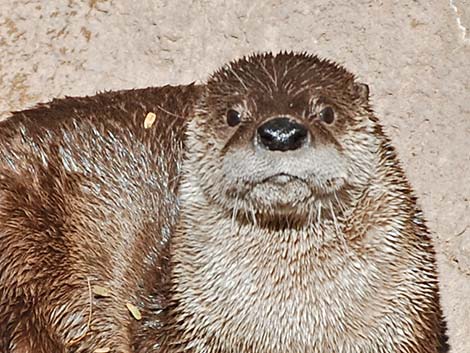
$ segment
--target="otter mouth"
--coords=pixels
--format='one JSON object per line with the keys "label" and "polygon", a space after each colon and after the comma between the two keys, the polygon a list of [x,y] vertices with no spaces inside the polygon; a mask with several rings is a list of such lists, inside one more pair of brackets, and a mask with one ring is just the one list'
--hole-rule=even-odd
{"label": "otter mouth", "polygon": [[249,191],[249,197],[263,204],[266,204],[272,207],[279,207],[283,208],[287,206],[291,207],[295,205],[298,205],[304,202],[312,196],[312,190],[307,181],[297,176],[285,173],[281,173],[272,175],[252,184]]}
{"label": "otter mouth", "polygon": [[316,184],[311,181],[301,177],[292,174],[286,173],[279,173],[265,178],[260,181],[254,183],[253,186],[260,184],[269,184],[281,187],[289,185],[291,183],[299,183],[304,185],[312,190],[312,194],[319,196],[324,196],[334,192],[340,190],[344,184],[344,178],[332,178],[325,181],[321,183],[321,186]]}
{"label": "otter mouth", "polygon": [[332,198],[335,193],[340,192],[346,181],[342,178],[334,178],[318,183],[311,179],[307,179],[293,174],[282,172],[264,178],[249,184],[245,194],[245,198],[255,202],[253,203],[266,206],[270,209],[274,209],[278,208],[283,209],[292,209],[299,211],[303,204],[314,202],[317,200],[326,200]]}
{"label": "otter mouth", "polygon": [[265,178],[259,183],[270,183],[276,185],[283,186],[295,180],[301,181],[307,183],[303,179],[293,175],[285,173],[280,173]]}

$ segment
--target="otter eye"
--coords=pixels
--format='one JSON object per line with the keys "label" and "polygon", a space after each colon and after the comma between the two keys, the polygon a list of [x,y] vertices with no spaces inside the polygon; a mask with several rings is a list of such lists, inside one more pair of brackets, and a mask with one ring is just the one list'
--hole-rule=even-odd
{"label": "otter eye", "polygon": [[232,109],[229,109],[226,114],[227,122],[228,125],[232,127],[236,126],[237,125],[241,122],[241,116],[240,112],[237,111]]}
{"label": "otter eye", "polygon": [[328,124],[332,124],[334,121],[335,117],[334,110],[330,107],[326,107],[320,112],[319,116],[322,121]]}

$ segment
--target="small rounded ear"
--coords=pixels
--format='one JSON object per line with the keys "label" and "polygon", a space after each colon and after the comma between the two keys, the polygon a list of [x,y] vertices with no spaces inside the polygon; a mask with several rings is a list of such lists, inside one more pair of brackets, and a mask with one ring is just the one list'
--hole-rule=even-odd
{"label": "small rounded ear", "polygon": [[369,87],[367,84],[361,83],[354,83],[353,86],[353,90],[356,96],[361,100],[367,102],[369,99]]}

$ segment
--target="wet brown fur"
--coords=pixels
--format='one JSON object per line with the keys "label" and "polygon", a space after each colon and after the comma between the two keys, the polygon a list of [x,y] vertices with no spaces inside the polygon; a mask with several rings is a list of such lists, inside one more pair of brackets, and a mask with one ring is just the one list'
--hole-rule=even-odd
{"label": "wet brown fur", "polygon": [[[394,151],[369,106],[366,87],[355,82],[354,76],[335,64],[304,54],[265,54],[236,61],[216,72],[206,84],[103,93],[92,97],[62,99],[15,114],[0,126],[0,352],[88,352],[107,347],[113,352],[195,352],[219,353],[277,352],[363,352],[438,353],[441,320],[434,250],[428,229]],[[267,118],[287,114],[307,123],[318,150],[325,148],[328,156],[351,159],[345,183],[309,176],[298,185],[311,187],[313,195],[289,206],[268,207],[278,200],[245,193],[260,184],[254,175],[220,173],[222,160],[236,165],[238,151],[252,152],[253,129]],[[309,111],[333,104],[339,119],[330,127],[309,120]],[[245,111],[244,121],[238,128],[228,128],[224,119],[225,111],[233,106]],[[151,129],[143,129],[146,113],[154,112],[158,117]],[[142,313],[142,320],[134,319],[125,304],[135,304]],[[94,285],[109,289],[110,297],[100,297],[92,292]],[[346,135],[357,145],[356,154],[350,155],[344,139]],[[277,192],[277,186],[268,184],[267,189]]]}
{"label": "wet brown fur", "polygon": [[[177,218],[177,191],[186,118],[192,115],[194,100],[199,94],[200,86],[192,85],[185,87],[168,87],[105,93],[92,97],[61,99],[14,115],[0,126],[0,352],[42,353],[69,352],[91,352],[99,348],[110,348],[112,352],[129,352],[143,343],[142,336],[153,337],[158,321],[157,316],[165,305],[168,250],[167,243]],[[89,285],[107,288],[112,296],[100,298],[89,294]],[[140,308],[144,318],[138,322],[129,313],[125,303],[131,303]],[[148,112],[154,112],[158,117],[151,129],[144,129],[144,120]]]}

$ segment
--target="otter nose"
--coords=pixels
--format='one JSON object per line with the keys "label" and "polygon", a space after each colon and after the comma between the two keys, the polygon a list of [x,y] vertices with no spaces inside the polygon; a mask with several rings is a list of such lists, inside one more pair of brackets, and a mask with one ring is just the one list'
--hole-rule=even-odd
{"label": "otter nose", "polygon": [[304,145],[307,139],[308,131],[305,126],[291,119],[284,117],[272,119],[261,125],[257,130],[260,144],[266,148],[273,151],[281,151],[294,150],[298,149]]}

